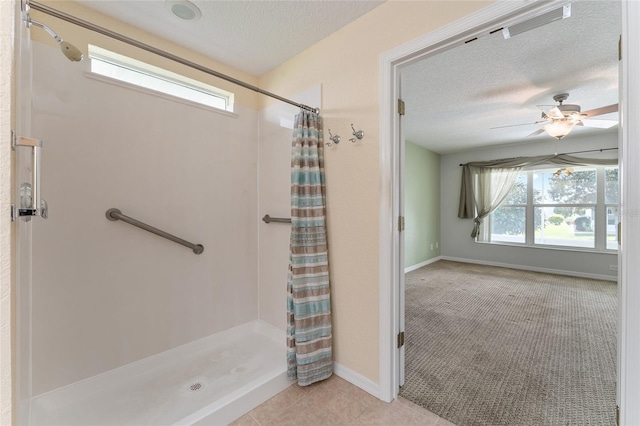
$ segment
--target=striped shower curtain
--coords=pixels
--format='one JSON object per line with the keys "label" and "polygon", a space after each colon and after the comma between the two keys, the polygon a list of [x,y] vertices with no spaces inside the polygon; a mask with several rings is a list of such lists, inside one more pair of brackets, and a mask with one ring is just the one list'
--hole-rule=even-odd
{"label": "striped shower curtain", "polygon": [[297,380],[299,385],[305,386],[330,377],[332,373],[332,340],[328,257],[325,222],[325,188],[323,150],[322,119],[318,114],[302,110],[295,118],[292,145],[291,176],[291,221],[290,260],[287,287],[287,350],[288,376],[290,380]]}

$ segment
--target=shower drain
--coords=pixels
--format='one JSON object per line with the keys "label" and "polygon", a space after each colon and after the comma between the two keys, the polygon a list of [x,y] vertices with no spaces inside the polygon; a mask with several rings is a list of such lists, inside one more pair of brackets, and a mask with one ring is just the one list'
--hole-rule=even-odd
{"label": "shower drain", "polygon": [[195,392],[200,390],[204,387],[204,383],[200,382],[196,382],[188,386],[188,390],[192,392]]}

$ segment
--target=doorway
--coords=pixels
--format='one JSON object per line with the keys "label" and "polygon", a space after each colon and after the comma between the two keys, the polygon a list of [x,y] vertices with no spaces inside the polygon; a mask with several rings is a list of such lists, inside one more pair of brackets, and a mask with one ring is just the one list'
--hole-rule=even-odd
{"label": "doorway", "polygon": [[[392,399],[398,394],[400,373],[399,352],[395,344],[397,335],[400,330],[399,310],[400,300],[399,290],[404,267],[401,261],[400,237],[396,231],[395,222],[402,212],[399,203],[402,195],[399,183],[401,145],[399,141],[399,118],[396,114],[395,100],[399,91],[399,76],[401,67],[416,61],[427,55],[434,55],[458,43],[462,43],[482,33],[547,12],[550,7],[558,7],[559,2],[552,5],[521,5],[495,4],[450,26],[389,52],[382,57],[381,128],[382,139],[387,138],[393,143],[381,143],[382,173],[383,182],[381,196],[381,287],[381,307],[381,362],[380,373],[381,395],[384,399]],[[631,312],[626,308],[631,302],[627,284],[630,270],[635,268],[628,256],[637,253],[634,243],[627,240],[627,245],[623,243],[620,255],[620,331],[623,336],[619,351],[619,388],[618,397],[622,404],[622,418],[631,419],[635,414],[632,406],[623,402],[630,401],[628,392],[634,392],[629,373],[629,364],[624,362],[632,348],[625,343],[625,339],[637,339],[636,335],[624,334]],[[623,63],[620,104],[626,107],[622,112],[621,117],[636,110],[638,104],[630,104],[625,74],[632,67],[638,67],[638,63],[630,58],[629,62]],[[630,37],[630,33],[636,31],[624,22],[632,22],[629,17],[639,13],[637,6],[625,3],[623,7],[623,41]],[[624,183],[636,172],[622,168],[622,189],[624,202],[636,205],[638,197]],[[632,122],[621,127],[621,147],[627,148]],[[620,153],[621,164],[637,158],[638,153],[627,149]],[[627,220],[623,207],[623,219],[628,225],[622,229],[622,239],[636,226],[636,220]]]}

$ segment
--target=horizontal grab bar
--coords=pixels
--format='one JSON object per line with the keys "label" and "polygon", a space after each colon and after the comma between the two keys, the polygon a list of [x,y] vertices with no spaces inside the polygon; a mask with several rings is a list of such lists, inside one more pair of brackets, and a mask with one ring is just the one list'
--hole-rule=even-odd
{"label": "horizontal grab bar", "polygon": [[289,218],[274,218],[270,217],[267,213],[262,219],[265,223],[275,222],[282,223],[291,223],[291,219]]}
{"label": "horizontal grab bar", "polygon": [[203,245],[199,244],[194,244],[168,233],[132,218],[125,215],[118,209],[114,208],[106,210],[106,218],[111,221],[121,220],[132,225],[172,241],[192,249],[195,254],[198,255],[204,251]]}

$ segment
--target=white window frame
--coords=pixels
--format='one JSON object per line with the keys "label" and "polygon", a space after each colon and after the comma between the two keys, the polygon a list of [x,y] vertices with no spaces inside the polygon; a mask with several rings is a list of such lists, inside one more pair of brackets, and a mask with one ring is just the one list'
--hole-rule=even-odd
{"label": "white window frame", "polygon": [[[592,165],[584,168],[596,170],[596,202],[591,204],[551,204],[545,203],[537,204],[533,203],[533,173],[544,173],[555,168],[547,165],[543,168],[523,170],[521,174],[527,175],[527,204],[504,204],[499,207],[525,207],[525,243],[515,242],[491,241],[491,222],[493,213],[486,217],[481,227],[481,231],[475,242],[487,244],[533,247],[537,248],[612,253],[617,253],[617,244],[615,249],[607,248],[607,212],[609,208],[619,208],[619,204],[605,204],[605,168],[617,168],[617,166],[610,166]],[[565,207],[592,208],[595,216],[594,227],[594,247],[585,247],[565,245],[535,243],[535,208],[554,207]]]}
{"label": "white window frame", "polygon": [[135,86],[173,98],[184,100],[219,110],[233,112],[234,94],[224,90],[190,78],[102,48],[89,44],[88,48],[91,65],[91,74]]}

